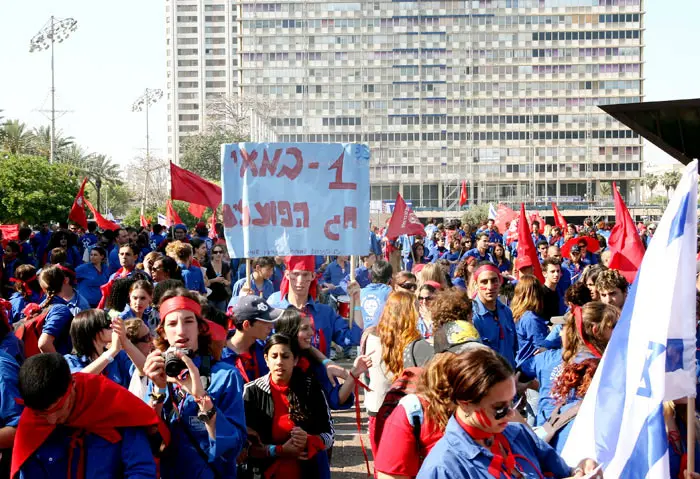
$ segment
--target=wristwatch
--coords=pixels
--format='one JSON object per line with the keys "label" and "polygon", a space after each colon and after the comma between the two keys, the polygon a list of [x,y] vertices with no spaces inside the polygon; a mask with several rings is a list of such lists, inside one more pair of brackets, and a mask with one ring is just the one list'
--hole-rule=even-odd
{"label": "wristwatch", "polygon": [[208,411],[202,411],[200,410],[197,415],[197,418],[201,421],[205,423],[208,423],[213,417],[216,413],[216,409],[217,408],[213,407]]}

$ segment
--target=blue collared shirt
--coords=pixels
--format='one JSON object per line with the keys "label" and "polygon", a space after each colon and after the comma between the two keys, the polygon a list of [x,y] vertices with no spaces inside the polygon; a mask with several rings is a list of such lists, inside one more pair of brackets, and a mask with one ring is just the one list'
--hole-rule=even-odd
{"label": "blue collared shirt", "polygon": [[563,370],[562,349],[550,349],[533,356],[523,362],[520,368],[523,374],[530,378],[537,379],[539,383],[539,397],[535,422],[535,426],[540,426],[548,420],[555,408],[556,401],[551,395],[551,390],[555,382]]}
{"label": "blue collared shirt", "polygon": [[[144,323],[148,326],[151,331],[155,331],[159,324],[160,320],[159,311],[150,306],[144,310],[142,319]],[[127,304],[124,309],[120,314],[119,312],[119,317],[124,320],[132,319],[138,317],[135,313],[131,308],[129,304]]]}
{"label": "blue collared shirt", "polygon": [[77,290],[87,301],[92,308],[97,306],[102,297],[102,292],[100,288],[109,281],[110,274],[107,265],[103,263],[101,272],[98,272],[94,265],[90,263],[80,265],[76,268]]}
{"label": "blue collared shirt", "polygon": [[477,262],[487,261],[491,262],[495,264],[495,261],[492,254],[487,250],[483,256],[477,248],[473,248],[465,253],[460,260],[464,260],[468,257],[472,257],[476,258]]}
{"label": "blue collared shirt", "polygon": [[342,267],[335,259],[326,268],[323,275],[322,281],[325,283],[329,283],[339,287],[342,281],[349,272],[350,264],[346,261]]}
{"label": "blue collared shirt", "polygon": [[[125,351],[121,350],[114,358],[113,361],[107,364],[101,374],[102,374],[114,382],[128,389],[135,367]],[[69,365],[72,374],[80,372],[92,362],[87,356],[79,356],[75,354],[68,354],[64,356]]]}
{"label": "blue collared shirt", "polygon": [[202,272],[199,267],[191,266],[189,268],[183,264],[179,263],[178,266],[180,267],[184,284],[187,289],[198,292],[203,294],[207,293]]}
{"label": "blue collared shirt", "polygon": [[71,312],[74,316],[81,312],[91,308],[90,304],[88,302],[84,297],[74,290],[74,294],[72,298],[67,302],[67,304]]}
{"label": "blue collared shirt", "polygon": [[473,322],[479,333],[483,343],[502,355],[515,368],[515,358],[517,350],[517,340],[514,321],[511,310],[497,299],[495,312],[486,309],[478,295],[473,302],[474,311],[473,314]]}
{"label": "blue collared shirt", "polygon": [[[443,438],[438,441],[426,458],[418,474],[416,479],[494,479],[488,469],[494,455],[488,449],[478,444],[467,434],[453,416],[449,421]],[[529,430],[527,425],[516,423],[510,423],[503,432],[514,455],[526,457],[528,460],[516,459],[516,463],[524,478],[533,479],[549,475],[559,478],[572,476],[572,470],[556,452],[553,448],[537,437]]]}
{"label": "blue collared shirt", "polygon": [[15,399],[21,397],[18,388],[19,364],[10,355],[3,351],[0,351],[0,428],[9,426],[16,427],[18,423],[23,407],[17,403]]}
{"label": "blue collared shirt", "polygon": [[71,323],[73,316],[68,306],[67,302],[58,296],[54,296],[49,310],[44,322],[42,333],[52,336],[54,339],[54,347],[56,351],[61,354],[69,354],[72,349],[72,343],[69,332]]}
{"label": "blue collared shirt", "polygon": [[[358,325],[353,322],[352,328],[348,328],[348,321],[336,313],[330,306],[315,302],[310,297],[303,312],[313,318],[313,323],[317,332],[323,331],[325,339],[325,348],[321,352],[327,356],[330,354],[331,341],[344,348],[350,346],[359,346],[362,334],[362,330]],[[286,298],[281,297],[280,292],[276,292],[268,298],[268,303],[275,308],[285,309],[290,305]],[[315,341],[314,346],[318,348],[320,345],[318,341]]]}
{"label": "blue collared shirt", "polygon": [[263,376],[269,372],[264,356],[264,352],[265,341],[257,340],[252,344],[249,350],[250,359],[244,359],[236,352],[229,347],[223,348],[220,360],[233,366],[239,370],[242,369],[247,377],[243,377],[244,382],[249,382]]}
{"label": "blue collared shirt", "polygon": [[[355,280],[361,288],[365,288],[367,286],[371,283],[370,272],[367,267],[363,265],[356,268],[355,273]],[[350,276],[348,273],[341,282],[340,285],[344,292],[344,294],[347,294],[347,287],[350,282]]]}
{"label": "blue collared shirt", "polygon": [[[256,296],[262,296],[266,301],[275,291],[272,281],[268,280],[264,280],[263,286],[262,290],[258,288],[253,278],[253,275],[251,275],[250,280],[250,287]],[[232,291],[232,297],[238,297],[240,294],[241,289],[242,289],[246,282],[245,278],[235,281]]]}
{"label": "blue collared shirt", "polygon": [[274,292],[280,291],[281,283],[284,276],[284,273],[286,269],[286,266],[283,262],[282,264],[275,264],[271,280],[273,284]]}
{"label": "blue collared shirt", "polygon": [[12,306],[10,322],[14,323],[22,319],[23,315],[22,314],[23,309],[25,308],[27,304],[34,303],[39,304],[40,298],[37,293],[33,293],[27,302],[24,295],[19,292],[14,292],[9,300]]}
{"label": "blue collared shirt", "polygon": [[[180,417],[174,414],[172,400],[166,400],[163,411],[171,432],[171,443],[162,455],[161,466],[161,479],[197,478],[202,479],[210,479],[214,478],[211,466],[218,471],[219,477],[236,478],[236,460],[246,443],[247,433],[242,395],[243,389],[243,380],[234,366],[221,361],[214,361],[211,367],[211,382],[207,390],[217,411],[215,420],[216,438],[210,439],[204,423],[197,419],[199,408],[193,397],[188,395],[179,403]],[[208,457],[208,463],[204,460],[182,428],[187,428],[202,450]],[[195,364],[201,368],[201,358],[195,358]]]}
{"label": "blue collared shirt", "polygon": [[[145,428],[120,428],[122,439],[113,444],[97,435],[91,433],[85,434],[83,450],[85,455],[85,479],[119,479],[127,477],[131,479],[151,479],[156,477],[156,467]],[[66,478],[67,474],[71,437],[75,429],[59,425],[21,467],[19,478],[24,479],[47,479]],[[80,454],[74,454],[71,470],[77,471]]]}
{"label": "blue collared shirt", "polygon": [[549,333],[549,329],[547,324],[547,320],[532,311],[526,311],[516,324],[517,341],[521,346],[522,349],[529,339],[536,348],[545,347],[546,339]]}

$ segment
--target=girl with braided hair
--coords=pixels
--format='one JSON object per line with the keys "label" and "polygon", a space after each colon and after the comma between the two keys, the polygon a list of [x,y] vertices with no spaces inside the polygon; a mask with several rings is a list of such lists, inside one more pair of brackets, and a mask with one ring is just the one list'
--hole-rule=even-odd
{"label": "girl with braided hair", "polygon": [[334,431],[324,392],[317,381],[297,368],[299,353],[298,341],[283,334],[275,334],[267,342],[264,351],[265,359],[271,372],[246,385],[243,396],[250,443],[248,454],[249,466],[259,468],[266,479],[330,479],[330,466],[327,453],[334,441]]}
{"label": "girl with braided hair", "polygon": [[38,348],[42,353],[55,352],[63,354],[69,354],[73,348],[70,336],[70,326],[73,316],[66,300],[60,297],[66,278],[66,273],[57,265],[43,269],[39,277],[39,283],[46,296],[45,300],[26,318],[29,320],[43,313],[48,310],[43,326],[42,333],[38,341]]}

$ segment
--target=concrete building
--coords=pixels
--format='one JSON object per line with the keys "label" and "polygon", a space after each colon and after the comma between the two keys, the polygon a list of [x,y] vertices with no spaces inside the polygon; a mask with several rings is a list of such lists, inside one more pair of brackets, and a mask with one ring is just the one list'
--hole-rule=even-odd
{"label": "concrete building", "polygon": [[600,183],[616,181],[629,204],[641,201],[642,139],[598,109],[596,105],[643,101],[643,0],[400,0],[336,1],[168,0],[166,4],[168,61],[169,157],[176,161],[181,137],[208,127],[208,104],[223,96],[274,101],[268,120],[279,141],[367,142],[372,150],[372,200],[394,200],[398,191],[419,210],[457,210],[461,180],[467,180],[469,202],[479,202],[593,204],[608,197]]}

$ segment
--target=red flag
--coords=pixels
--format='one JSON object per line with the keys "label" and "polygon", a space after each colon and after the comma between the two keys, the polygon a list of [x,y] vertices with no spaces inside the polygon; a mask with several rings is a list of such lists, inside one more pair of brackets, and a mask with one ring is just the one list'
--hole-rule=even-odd
{"label": "red flag", "polygon": [[564,232],[565,231],[567,227],[567,223],[563,216],[559,211],[557,206],[556,203],[552,202],[552,207],[555,224],[557,227],[561,228],[562,232]]}
{"label": "red flag", "polygon": [[[189,171],[179,167],[170,162],[171,182],[171,198],[174,200],[179,200],[210,207],[214,210],[222,201],[222,189],[217,185],[208,181]],[[201,217],[203,212],[199,215],[193,215]]]}
{"label": "red flag", "polygon": [[609,265],[610,269],[617,269],[631,284],[634,280],[637,272],[641,264],[645,251],[640,237],[638,233],[634,222],[623,200],[616,187],[616,183],[613,183],[613,190],[615,207],[616,223],[611,232],[608,242],[608,246],[611,252],[611,257]]}
{"label": "red flag", "polygon": [[494,223],[498,229],[499,233],[504,234],[508,228],[507,229],[506,223],[510,223],[514,221],[518,216],[516,212],[510,208],[500,203],[497,208],[497,214]]}
{"label": "red flag", "polygon": [[166,207],[166,217],[169,224],[168,226],[172,226],[176,224],[181,224],[183,223],[178,214],[173,207],[171,200],[167,200]]}
{"label": "red flag", "polygon": [[201,218],[206,210],[206,206],[194,203],[190,203],[188,208],[188,212],[197,218]]}
{"label": "red flag", "polygon": [[397,197],[393,213],[390,220],[386,233],[386,237],[391,240],[395,239],[403,234],[414,236],[425,236],[425,229],[423,225],[399,193]]}
{"label": "red flag", "polygon": [[19,238],[19,227],[20,229],[19,223],[15,225],[0,225],[0,233],[2,233],[2,240],[13,241],[17,241]]}
{"label": "red flag", "polygon": [[94,207],[87,199],[84,199],[84,203],[90,210],[95,218],[96,224],[97,222],[98,227],[104,230],[117,230],[121,226],[103,217]]}
{"label": "red flag", "polygon": [[80,226],[85,230],[87,230],[87,218],[84,207],[85,198],[84,195],[84,190],[87,180],[87,176],[83,181],[77,194],[68,217],[69,220]]}
{"label": "red flag", "polygon": [[148,227],[150,223],[147,218],[143,215],[140,215],[140,223],[141,227],[147,228]]}
{"label": "red flag", "polygon": [[530,223],[531,224],[535,221],[539,222],[540,228],[540,235],[544,229],[545,224],[546,226],[546,221],[542,218],[538,211],[529,215]]}
{"label": "red flag", "polygon": [[462,206],[467,203],[468,196],[467,195],[466,181],[464,180],[463,179],[461,190],[459,202],[459,205]]}
{"label": "red flag", "polygon": [[524,203],[521,204],[520,218],[518,222],[518,236],[517,255],[518,259],[523,257],[527,257],[530,259],[534,269],[534,274],[544,285],[544,278],[541,267],[533,241],[525,210]]}
{"label": "red flag", "polygon": [[215,208],[210,219],[209,237],[212,239],[216,239],[217,237],[216,229],[217,215],[216,209]]}

